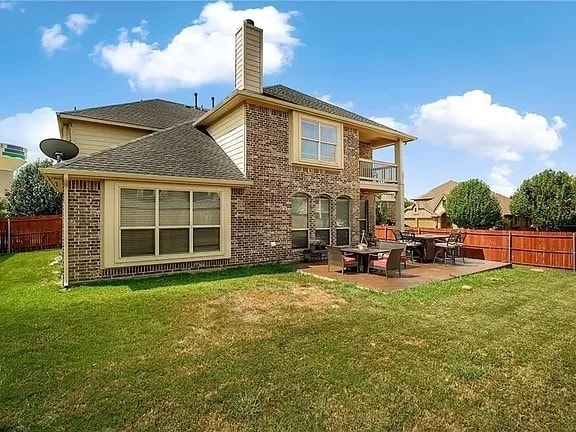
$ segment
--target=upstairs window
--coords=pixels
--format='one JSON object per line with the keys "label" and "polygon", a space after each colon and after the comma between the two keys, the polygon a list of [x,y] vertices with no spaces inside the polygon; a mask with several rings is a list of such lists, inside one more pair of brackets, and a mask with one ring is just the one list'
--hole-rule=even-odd
{"label": "upstairs window", "polygon": [[330,125],[308,120],[301,120],[301,158],[309,160],[336,163],[337,141],[337,130],[335,126]]}
{"label": "upstairs window", "polygon": [[298,113],[294,113],[294,121],[293,126],[294,134],[293,161],[299,163],[310,165],[317,165],[335,168],[343,168],[343,150],[342,139],[343,133],[342,124],[312,117],[305,116]]}

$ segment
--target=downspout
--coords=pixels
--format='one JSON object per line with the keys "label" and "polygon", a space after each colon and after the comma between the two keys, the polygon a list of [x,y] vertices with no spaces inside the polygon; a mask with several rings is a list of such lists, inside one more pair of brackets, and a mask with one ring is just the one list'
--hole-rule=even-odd
{"label": "downspout", "polygon": [[67,289],[69,285],[69,277],[68,248],[69,250],[68,241],[68,232],[69,228],[68,215],[68,199],[69,181],[68,174],[64,174],[63,207],[63,289]]}

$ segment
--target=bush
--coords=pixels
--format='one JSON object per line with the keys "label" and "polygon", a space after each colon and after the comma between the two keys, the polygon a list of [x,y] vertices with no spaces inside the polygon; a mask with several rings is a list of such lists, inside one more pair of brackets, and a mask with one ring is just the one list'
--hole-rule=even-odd
{"label": "bush", "polygon": [[445,206],[446,214],[454,224],[461,228],[484,229],[491,228],[500,222],[502,218],[502,213],[498,201],[489,188],[487,184],[480,180],[476,179],[471,179],[456,186],[447,197]]}

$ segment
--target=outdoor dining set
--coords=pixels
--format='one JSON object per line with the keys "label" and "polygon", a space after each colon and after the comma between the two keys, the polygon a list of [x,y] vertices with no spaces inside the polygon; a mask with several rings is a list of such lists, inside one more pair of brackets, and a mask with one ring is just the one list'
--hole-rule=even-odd
{"label": "outdoor dining set", "polygon": [[354,269],[359,273],[370,273],[370,271],[381,271],[387,278],[389,272],[397,272],[400,277],[403,268],[407,268],[407,261],[424,263],[440,261],[445,264],[449,261],[456,265],[456,258],[461,259],[465,263],[462,250],[466,233],[455,230],[448,234],[416,234],[416,232],[394,230],[395,242],[384,241],[369,237],[369,241],[363,242],[354,247],[348,246],[344,247],[328,246],[328,271],[333,266],[341,268],[342,273],[349,269]]}

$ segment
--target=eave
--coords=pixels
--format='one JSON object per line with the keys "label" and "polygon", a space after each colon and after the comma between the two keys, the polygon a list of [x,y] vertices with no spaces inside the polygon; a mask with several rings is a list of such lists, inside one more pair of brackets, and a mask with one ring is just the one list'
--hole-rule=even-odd
{"label": "eave", "polygon": [[57,115],[58,121],[60,128],[65,122],[61,120],[68,120],[102,124],[134,129],[138,129],[148,131],[159,131],[165,128],[158,128],[147,126],[139,125],[131,123],[117,122],[109,120],[105,120],[83,116],[78,115],[78,116],[67,114],[58,113]]}
{"label": "eave", "polygon": [[100,171],[95,171],[47,167],[39,170],[55,190],[62,192],[64,174],[68,174],[70,178],[78,179],[119,180],[141,182],[168,183],[177,184],[202,185],[214,185],[238,188],[246,188],[253,185],[252,180],[236,180],[214,179],[188,177],[166,176],[143,174],[124,173]]}

